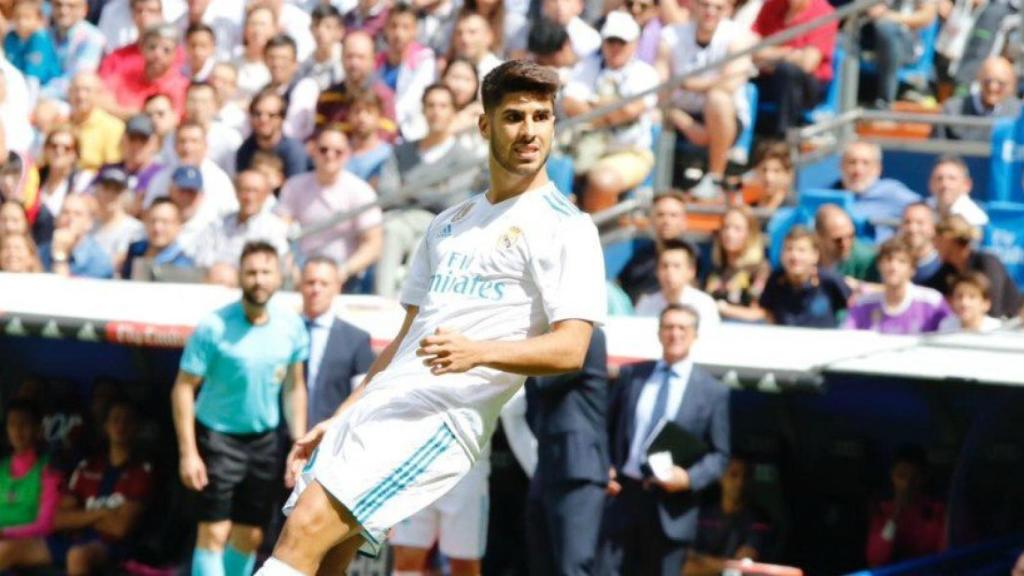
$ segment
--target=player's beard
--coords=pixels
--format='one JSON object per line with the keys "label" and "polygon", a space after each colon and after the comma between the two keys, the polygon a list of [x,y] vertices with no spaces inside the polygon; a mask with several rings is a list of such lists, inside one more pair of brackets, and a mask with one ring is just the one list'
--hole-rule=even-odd
{"label": "player's beard", "polygon": [[497,133],[492,131],[489,144],[490,146],[491,154],[500,166],[509,173],[524,177],[529,177],[534,175],[544,168],[551,152],[551,148],[549,145],[540,163],[538,164],[536,169],[526,167],[515,163],[512,158],[515,154],[515,149],[517,142],[513,141],[506,149],[500,147],[496,139]]}
{"label": "player's beard", "polygon": [[245,302],[251,306],[260,308],[265,307],[273,295],[274,291],[272,290],[263,290],[266,294],[266,298],[261,298],[257,293],[257,289],[253,288],[247,289],[242,288],[242,297]]}

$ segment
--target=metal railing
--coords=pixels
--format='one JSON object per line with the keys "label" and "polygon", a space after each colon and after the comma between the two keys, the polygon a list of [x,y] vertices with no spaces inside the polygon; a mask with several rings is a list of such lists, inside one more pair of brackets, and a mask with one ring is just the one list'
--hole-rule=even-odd
{"label": "metal railing", "polygon": [[[560,121],[556,125],[556,131],[572,130],[648,96],[667,92],[676,88],[688,79],[719,69],[732,61],[750,57],[762,49],[780,45],[822,26],[850,17],[857,16],[886,0],[858,0],[830,13],[764,38],[750,47],[681,74],[673,76],[657,86],[577,116]],[[420,201],[435,201],[457,193],[456,191],[423,195],[422,190],[437,186],[456,173],[450,165],[436,171],[426,170],[416,183],[405,183],[394,195],[358,207],[352,210],[337,213],[321,221],[303,227],[292,239],[296,241],[312,235],[328,232],[334,227],[360,215],[368,210],[378,207],[385,210],[402,207],[413,199]],[[609,214],[594,214],[595,221],[608,221],[616,217],[630,204],[609,208]],[[477,169],[486,163],[486,159],[466,158],[464,170]]]}

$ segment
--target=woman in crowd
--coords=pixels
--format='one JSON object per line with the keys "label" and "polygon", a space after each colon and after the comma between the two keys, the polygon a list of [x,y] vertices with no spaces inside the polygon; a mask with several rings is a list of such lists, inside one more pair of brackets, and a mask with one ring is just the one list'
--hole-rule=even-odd
{"label": "woman in crowd", "polygon": [[7,404],[3,414],[7,438],[12,450],[11,455],[0,461],[0,493],[6,499],[0,509],[0,572],[15,566],[30,566],[48,563],[49,556],[45,546],[41,548],[24,545],[30,539],[37,539],[48,535],[51,531],[59,500],[60,476],[48,466],[48,459],[40,450],[39,445],[41,437],[41,418],[37,409],[27,401],[16,399]]}
{"label": "woman in crowd", "polygon": [[481,145],[479,133],[476,128],[478,119],[483,112],[483,106],[479,96],[480,82],[476,66],[466,59],[462,58],[455,58],[449,62],[445,68],[440,81],[454,93],[457,112],[453,124],[453,133],[461,134],[462,144],[475,151]]}
{"label": "woman in crowd", "polygon": [[0,272],[19,273],[37,273],[43,270],[35,243],[29,235],[14,233],[0,236]]}
{"label": "woman in crowd", "polygon": [[721,316],[726,319],[745,321],[755,321],[763,317],[757,303],[771,270],[765,256],[765,247],[759,223],[750,208],[742,205],[726,210],[722,226],[715,235],[712,256],[712,268],[705,281],[705,291],[715,299]]}
{"label": "woman in crowd", "polygon": [[46,136],[41,156],[39,160],[41,206],[54,217],[59,214],[65,198],[70,195],[84,192],[89,187],[94,175],[89,171],[77,168],[79,143],[69,124],[53,128]]}
{"label": "woman in crowd", "polygon": [[502,0],[466,0],[463,10],[469,12],[477,13],[486,18],[494,34],[494,42],[491,49],[494,54],[501,56],[512,57],[524,55],[527,47],[527,41],[528,27],[526,18],[521,14],[509,11]]}
{"label": "woman in crowd", "polygon": [[24,235],[30,233],[30,226],[27,214],[24,207],[20,202],[13,200],[0,203],[0,237],[10,234],[20,234]]}
{"label": "woman in crowd", "polygon": [[237,71],[237,89],[248,100],[270,82],[270,74],[264,62],[264,49],[268,41],[277,32],[278,28],[274,12],[266,5],[259,4],[252,7],[247,11],[243,28],[242,51],[234,63]]}
{"label": "woman in crowd", "polygon": [[788,145],[784,142],[764,142],[756,149],[755,158],[753,183],[760,193],[755,203],[759,207],[774,211],[782,205],[790,194],[795,181],[795,172]]}

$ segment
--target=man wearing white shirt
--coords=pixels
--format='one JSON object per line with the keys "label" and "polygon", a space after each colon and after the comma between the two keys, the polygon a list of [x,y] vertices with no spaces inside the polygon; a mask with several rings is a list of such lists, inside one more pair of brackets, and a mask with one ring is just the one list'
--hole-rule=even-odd
{"label": "man wearing white shirt", "polygon": [[137,41],[140,31],[164,22],[175,22],[186,13],[186,3],[182,0],[109,0],[104,6],[97,26],[108,41],[105,47],[107,54]]}
{"label": "man wearing white shirt", "polygon": [[174,170],[179,166],[196,166],[201,174],[206,194],[205,201],[215,208],[218,216],[224,216],[238,210],[234,186],[229,175],[207,156],[206,132],[202,125],[189,121],[178,126],[175,136],[175,152],[178,160],[172,163],[163,171],[155,177],[146,192],[143,207],[147,208],[157,198],[169,195]]}
{"label": "man wearing white shirt", "polygon": [[286,267],[289,248],[287,223],[270,210],[271,186],[264,173],[254,170],[248,170],[240,173],[236,179],[236,187],[239,210],[211,223],[205,230],[196,247],[194,259],[198,265],[209,268],[215,265],[236,266],[246,243],[253,241],[267,242],[277,250],[280,262]]}
{"label": "man wearing white shirt", "polygon": [[[311,24],[311,18],[308,12],[293,3],[280,0],[267,0],[259,3],[269,6],[275,15],[275,20],[279,25],[280,30],[289,36],[295,41],[297,49],[297,57],[299,61],[305,61],[312,53],[315,47],[315,42],[310,28]],[[249,0],[246,4],[251,5],[257,4],[255,0]]]}
{"label": "man wearing white shirt", "polygon": [[[687,549],[697,537],[698,504],[703,491],[716,483],[725,471],[730,456],[729,389],[694,362],[692,352],[702,323],[696,310],[687,305],[671,304],[659,315],[658,336],[663,351],[660,359],[622,367],[608,410],[611,468],[608,486],[609,497],[605,510],[597,573],[678,576],[686,559]],[[659,465],[646,449],[662,428],[671,427],[706,444],[704,454],[691,462],[674,462],[670,457]]]}
{"label": "man wearing white shirt", "polygon": [[455,56],[467,59],[477,67],[478,78],[485,78],[487,74],[502,62],[491,50],[493,43],[493,32],[487,20],[480,14],[473,12],[461,12],[457,18],[452,37],[452,51]]}
{"label": "man wearing white shirt", "polygon": [[989,218],[982,208],[970,198],[973,183],[966,163],[959,157],[949,155],[938,158],[934,166],[929,181],[929,189],[931,196],[926,202],[938,212],[940,219],[952,215],[958,215],[962,217],[975,227],[983,227],[988,224]]}
{"label": "man wearing white shirt", "polygon": [[[586,174],[587,182],[582,204],[585,211],[595,212],[615,204],[619,195],[641,184],[655,165],[652,151],[650,114],[654,112],[658,97],[652,94],[589,122],[592,128],[583,138],[601,138],[599,147],[579,147],[575,158],[577,174]],[[608,105],[623,98],[649,90],[659,83],[657,72],[651,65],[635,57],[640,28],[632,16],[622,11],[614,11],[607,16],[601,32],[603,40],[601,51],[585,58],[573,68],[570,80],[563,92],[563,108],[569,117],[577,116]]]}
{"label": "man wearing white shirt", "polygon": [[0,54],[0,112],[7,149],[23,152],[29,150],[33,143],[33,130],[30,122],[32,115],[28,85],[23,74],[4,57]]}
{"label": "man wearing white shirt", "polygon": [[204,24],[208,26],[214,31],[216,50],[216,60],[223,61],[228,61],[233,58],[236,47],[242,44],[241,31],[244,15],[244,4],[241,2],[205,0],[187,0],[187,8],[174,23],[183,35],[190,25],[197,24]]}
{"label": "man wearing white shirt", "polygon": [[304,78],[298,75],[299,64],[296,43],[288,34],[277,34],[268,41],[264,49],[264,61],[270,74],[271,79],[268,85],[284,98],[286,106],[283,128],[285,136],[303,141],[312,134],[314,126],[315,110],[320,91],[317,81],[313,78]]}
{"label": "man wearing white shirt", "polygon": [[699,315],[701,335],[706,336],[715,331],[721,322],[719,313],[714,298],[691,285],[696,275],[696,255],[689,244],[681,240],[668,240],[663,243],[658,256],[657,278],[660,287],[660,291],[641,296],[636,305],[634,313],[638,316],[658,316],[670,304],[683,304],[693,307]]}
{"label": "man wearing white shirt", "polygon": [[206,133],[207,155],[219,167],[228,174],[233,174],[235,167],[235,156],[243,141],[242,137],[236,130],[224,125],[216,120],[218,109],[216,90],[208,83],[192,83],[186,93],[184,120],[194,122],[202,125]]}
{"label": "man wearing white shirt", "polygon": [[543,15],[566,27],[574,51],[578,58],[582,59],[598,51],[602,43],[601,35],[581,18],[584,6],[582,0],[543,0],[542,9]]}
{"label": "man wearing white shirt", "polygon": [[182,219],[182,226],[177,241],[183,252],[194,261],[204,243],[203,240],[207,230],[220,218],[216,207],[207,197],[201,172],[196,166],[182,165],[172,171],[169,199],[179,208]]}

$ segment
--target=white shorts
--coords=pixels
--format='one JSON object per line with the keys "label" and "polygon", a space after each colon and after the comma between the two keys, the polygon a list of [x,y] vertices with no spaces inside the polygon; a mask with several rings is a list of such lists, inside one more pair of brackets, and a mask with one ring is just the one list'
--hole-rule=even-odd
{"label": "white shorts", "polygon": [[388,395],[367,394],[330,428],[307,464],[284,508],[285,515],[291,512],[302,490],[315,480],[352,513],[361,526],[365,542],[359,552],[376,557],[390,528],[429,505],[451,490],[470,469],[472,461],[441,414],[430,410],[404,411],[394,403],[387,405]]}
{"label": "white shorts", "polygon": [[477,461],[467,475],[449,492],[432,504],[396,525],[390,539],[392,545],[429,549],[438,541],[441,553],[448,557],[467,560],[476,560],[482,557],[486,547],[489,507],[489,478],[490,466],[488,458]]}

